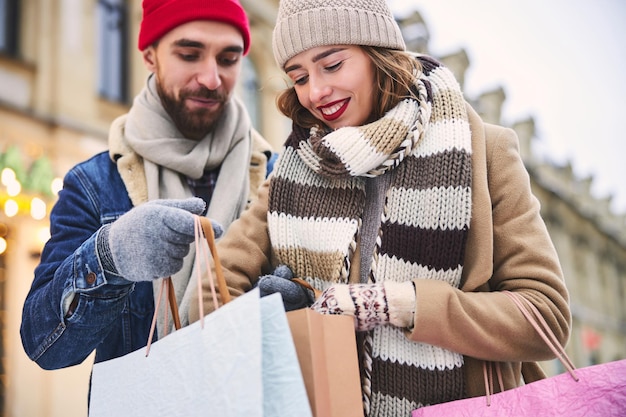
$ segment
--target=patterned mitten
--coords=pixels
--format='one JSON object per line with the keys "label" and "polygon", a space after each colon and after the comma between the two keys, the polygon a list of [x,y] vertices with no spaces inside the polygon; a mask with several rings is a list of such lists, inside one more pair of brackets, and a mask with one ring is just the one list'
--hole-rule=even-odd
{"label": "patterned mitten", "polygon": [[413,327],[415,308],[415,288],[412,281],[402,283],[390,282],[371,284],[333,284],[323,292],[311,308],[323,314],[340,314],[351,315],[355,317],[355,327],[357,331],[364,331],[371,330],[380,325],[389,324],[407,329]]}

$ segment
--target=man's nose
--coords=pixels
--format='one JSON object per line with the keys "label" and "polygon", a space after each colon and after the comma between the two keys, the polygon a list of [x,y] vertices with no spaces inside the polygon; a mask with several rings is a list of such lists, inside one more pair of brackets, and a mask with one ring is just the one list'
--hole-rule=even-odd
{"label": "man's nose", "polygon": [[197,78],[198,83],[210,90],[214,90],[218,88],[221,84],[221,80],[219,72],[219,68],[215,59],[209,58],[203,64],[198,73]]}

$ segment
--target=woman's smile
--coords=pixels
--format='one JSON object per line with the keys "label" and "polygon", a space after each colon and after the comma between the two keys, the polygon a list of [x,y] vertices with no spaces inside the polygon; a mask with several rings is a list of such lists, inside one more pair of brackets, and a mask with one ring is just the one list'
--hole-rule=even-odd
{"label": "woman's smile", "polygon": [[331,121],[336,119],[340,117],[344,113],[348,106],[350,98],[338,101],[322,106],[318,106],[318,110],[322,113],[323,118],[327,121]]}

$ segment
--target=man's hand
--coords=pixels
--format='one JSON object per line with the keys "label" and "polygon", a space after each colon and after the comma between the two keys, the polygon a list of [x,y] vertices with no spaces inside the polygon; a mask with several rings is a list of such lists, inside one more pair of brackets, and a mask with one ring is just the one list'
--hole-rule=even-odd
{"label": "man's hand", "polygon": [[[103,226],[98,236],[98,254],[106,270],[118,274],[131,281],[148,281],[169,276],[179,271],[183,265],[183,258],[189,253],[190,245],[195,240],[194,215],[202,214],[206,205],[202,199],[194,197],[186,199],[154,200],[135,207],[111,224]],[[221,226],[213,222],[216,237],[222,234]]]}

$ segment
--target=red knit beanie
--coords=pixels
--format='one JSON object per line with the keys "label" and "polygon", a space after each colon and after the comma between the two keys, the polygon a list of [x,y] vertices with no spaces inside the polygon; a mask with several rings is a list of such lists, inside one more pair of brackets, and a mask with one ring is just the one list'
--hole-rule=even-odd
{"label": "red knit beanie", "polygon": [[143,0],[143,14],[138,41],[138,47],[142,51],[171,30],[184,23],[197,20],[212,20],[231,24],[242,33],[244,44],[244,56],[248,52],[250,45],[250,34],[248,18],[238,0]]}

